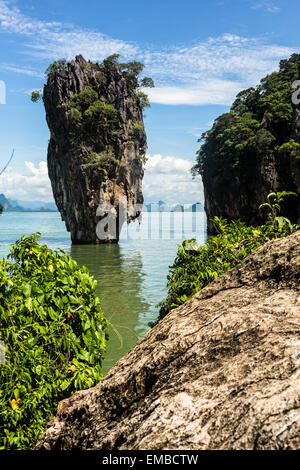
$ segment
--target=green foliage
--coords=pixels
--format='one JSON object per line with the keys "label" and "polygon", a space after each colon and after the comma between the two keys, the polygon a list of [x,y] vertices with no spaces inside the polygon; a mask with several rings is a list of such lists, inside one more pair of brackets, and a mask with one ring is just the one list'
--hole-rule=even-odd
{"label": "green foliage", "polygon": [[88,123],[91,125],[93,124],[95,120],[102,120],[106,123],[104,125],[108,126],[114,122],[116,122],[117,116],[117,111],[115,107],[111,104],[106,103],[102,100],[95,100],[84,113],[84,117],[86,118]]}
{"label": "green foliage", "polygon": [[131,125],[129,132],[129,137],[133,140],[137,142],[139,142],[143,136],[145,131],[143,122],[136,122]]}
{"label": "green foliage", "polygon": [[293,194],[284,191],[279,193],[271,193],[268,197],[268,202],[260,207],[268,209],[268,219],[265,224],[257,227],[251,227],[240,221],[235,221],[228,223],[225,219],[216,217],[214,219],[217,235],[209,237],[206,244],[202,246],[198,246],[195,239],[185,241],[179,246],[177,256],[170,270],[168,277],[168,294],[166,299],[159,304],[160,308],[159,316],[157,321],[161,320],[167,313],[181,305],[212,281],[240,263],[243,259],[264,243],[273,239],[289,235],[300,228],[300,226],[294,225],[287,219],[283,217],[278,217],[280,206],[286,196]]}
{"label": "green foliage", "polygon": [[143,77],[145,78],[141,79],[140,84],[141,87],[149,87],[151,88],[155,87],[153,79],[149,77]]}
{"label": "green foliage", "polygon": [[98,159],[99,158],[99,154],[95,152],[91,151],[93,152],[90,152],[87,158],[88,161],[91,162],[94,160]]}
{"label": "green foliage", "polygon": [[61,59],[56,61],[55,61],[48,66],[45,72],[45,75],[49,78],[53,78],[56,72],[64,68],[66,61],[65,59]]}
{"label": "green foliage", "polygon": [[150,106],[149,100],[147,95],[141,91],[137,91],[135,94],[138,99],[139,99],[139,103],[142,109],[149,108]]}
{"label": "green foliage", "polygon": [[95,75],[97,80],[102,83],[106,83],[107,81],[107,79],[105,73],[101,71],[97,71]]}
{"label": "green foliage", "polygon": [[72,125],[70,132],[74,134],[73,126],[77,130],[77,135],[80,139],[84,136],[87,141],[93,144],[97,135],[97,143],[104,148],[107,141],[113,144],[118,136],[118,112],[114,106],[99,98],[98,93],[90,86],[89,86],[81,92],[72,96],[66,106],[68,116]]}
{"label": "green foliage", "polygon": [[293,157],[297,159],[300,159],[300,144],[293,139],[290,139],[289,141],[283,144],[277,148],[278,152],[282,154],[289,154]]}
{"label": "green foliage", "polygon": [[28,237],[23,237],[12,246],[8,261],[5,259],[0,262],[0,339],[6,344],[5,364],[0,364],[0,379],[1,383],[0,400],[0,447],[7,449],[31,449],[44,427],[51,418],[59,401],[71,395],[76,391],[94,386],[102,377],[101,363],[106,343],[106,333],[107,323],[99,307],[99,300],[95,295],[96,282],[85,267],[79,267],[73,259],[60,251],[53,251],[37,243],[39,235],[35,234]]}
{"label": "green foliage", "polygon": [[266,76],[256,88],[250,88],[239,93],[231,108],[230,112],[222,115],[215,120],[212,128],[203,134],[199,140],[202,144],[197,154],[196,163],[192,170],[194,174],[199,173],[205,176],[207,181],[212,182],[212,192],[219,188],[219,195],[221,199],[223,190],[239,171],[240,165],[243,164],[243,168],[254,166],[259,156],[277,155],[280,153],[289,154],[298,158],[300,154],[300,145],[290,139],[292,124],[293,107],[291,99],[293,91],[292,83],[300,78],[300,55],[294,53],[289,60],[281,61],[279,71]]}
{"label": "green foliage", "polygon": [[91,134],[92,140],[96,134],[98,137],[98,142],[101,139],[102,146],[105,146],[105,142],[109,142],[111,146],[115,142],[118,135],[118,113],[115,107],[111,104],[109,104],[102,100],[97,100],[83,113],[84,121],[84,129],[87,136]]}
{"label": "green foliage", "polygon": [[32,91],[31,96],[31,101],[36,103],[37,102],[41,100],[42,98],[42,94],[40,90],[34,90],[36,91]]}
{"label": "green foliage", "polygon": [[68,108],[67,115],[73,126],[78,127],[81,125],[82,121],[82,113],[76,108],[73,107],[69,109]]}
{"label": "green foliage", "polygon": [[104,60],[103,64],[106,69],[110,70],[113,68],[117,68],[124,73],[127,84],[130,91],[135,93],[140,99],[141,108],[150,107],[150,104],[147,95],[138,89],[142,87],[155,87],[154,82],[152,78],[148,77],[143,77],[141,80],[139,77],[145,66],[140,62],[136,61],[132,61],[127,63],[120,63],[120,54],[113,54]]}
{"label": "green foliage", "polygon": [[142,162],[144,166],[147,162],[148,160],[149,159],[145,156],[147,155],[141,154],[137,154],[137,156]]}
{"label": "green foliage", "polygon": [[293,196],[297,197],[296,193],[289,191],[283,191],[279,192],[274,192],[270,193],[267,197],[267,202],[259,206],[259,210],[266,210],[268,218],[267,224],[271,225],[276,238],[282,234],[286,236],[289,232],[292,233],[293,227],[289,219],[285,217],[278,215],[281,211],[281,205],[287,196]]}
{"label": "green foliage", "polygon": [[111,166],[115,166],[119,164],[119,162],[111,153],[107,152],[103,152],[100,154],[95,153],[97,152],[91,152],[88,157],[88,162],[85,166],[87,167],[85,168],[99,168],[105,176],[106,175],[108,174],[108,171]]}
{"label": "green foliage", "polygon": [[[262,140],[262,136],[258,132],[260,129],[260,124],[257,120],[253,119],[251,113],[245,113],[242,117],[235,113],[231,112],[217,118],[212,129],[201,136],[204,142],[197,154],[197,171],[202,175],[205,170],[215,178],[220,178],[224,184],[226,180],[232,178],[232,169],[238,167],[240,161],[247,153],[252,154],[257,151],[258,143],[258,139]],[[266,133],[263,146],[268,147],[268,139],[272,138],[268,135],[268,131],[261,130]]]}
{"label": "green foliage", "polygon": [[139,75],[142,71],[144,67],[144,65],[140,62],[136,61],[132,61],[132,62],[121,64],[119,64],[120,69],[125,73],[125,76],[127,84],[130,90],[136,90],[139,86]]}
{"label": "green foliage", "polygon": [[143,70],[144,66],[141,62],[135,61],[131,61],[131,62],[120,64],[119,63],[119,67],[123,70],[133,74],[133,75],[138,76]]}
{"label": "green foliage", "polygon": [[95,101],[99,99],[98,93],[90,86],[87,86],[83,91],[77,94],[74,94],[70,99],[68,106],[72,107],[76,107],[82,112],[86,110],[89,106],[93,105]]}
{"label": "green foliage", "polygon": [[118,67],[119,64],[120,54],[114,53],[103,60],[103,65],[107,68]]}

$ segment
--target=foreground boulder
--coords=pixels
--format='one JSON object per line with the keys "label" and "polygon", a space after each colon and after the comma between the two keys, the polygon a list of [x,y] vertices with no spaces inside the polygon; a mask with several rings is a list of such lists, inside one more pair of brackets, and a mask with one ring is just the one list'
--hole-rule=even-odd
{"label": "foreground boulder", "polygon": [[300,449],[300,293],[299,289],[300,265],[300,231],[289,237],[272,241],[261,247],[238,266],[212,283],[183,305],[170,313],[141,339],[128,355],[121,359],[101,383],[91,389],[78,392],[58,405],[57,414],[40,438],[36,449],[169,449]]}

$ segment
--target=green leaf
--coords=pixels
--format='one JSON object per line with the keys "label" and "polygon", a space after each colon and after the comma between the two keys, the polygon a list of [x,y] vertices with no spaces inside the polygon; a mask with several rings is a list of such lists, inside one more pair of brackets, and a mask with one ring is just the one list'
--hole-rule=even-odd
{"label": "green leaf", "polygon": [[30,297],[26,299],[25,304],[26,308],[31,312],[33,308],[32,305],[32,298]]}
{"label": "green leaf", "polygon": [[31,293],[31,285],[29,284],[25,284],[23,287],[23,293],[25,297],[25,298],[30,297]]}

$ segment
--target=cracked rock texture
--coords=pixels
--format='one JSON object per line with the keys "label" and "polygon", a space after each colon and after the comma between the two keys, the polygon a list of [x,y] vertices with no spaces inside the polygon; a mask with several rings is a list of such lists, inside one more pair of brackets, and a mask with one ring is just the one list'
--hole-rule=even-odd
{"label": "cracked rock texture", "polygon": [[261,247],[236,267],[209,285],[183,305],[169,313],[160,323],[147,333],[127,355],[119,361],[102,382],[92,389],[80,391],[59,404],[56,417],[50,422],[37,444],[37,449],[232,449],[300,449],[300,293],[299,289],[300,263],[300,231],[289,237],[272,241]]}
{"label": "cracked rock texture", "polygon": [[[77,56],[76,60],[62,65],[49,75],[47,83],[44,88],[43,98],[50,135],[48,150],[48,171],[52,186],[54,198],[59,211],[74,244],[86,243],[117,242],[122,225],[125,221],[130,222],[141,215],[141,207],[143,203],[142,184],[143,172],[143,160],[146,150],[146,136],[143,124],[143,116],[139,98],[126,82],[126,75],[116,67],[103,64],[95,64],[88,62],[81,56]],[[107,234],[102,238],[97,235],[96,227],[104,218],[115,222],[116,229],[106,230]],[[80,100],[78,95],[88,90],[90,94]],[[134,125],[139,126],[133,135]],[[97,211],[100,204],[105,208]],[[134,205],[139,205],[138,210],[134,209]]]}

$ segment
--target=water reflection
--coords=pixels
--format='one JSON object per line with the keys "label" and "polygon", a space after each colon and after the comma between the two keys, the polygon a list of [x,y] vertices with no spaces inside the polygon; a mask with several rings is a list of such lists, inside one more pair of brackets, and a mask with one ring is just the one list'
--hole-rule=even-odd
{"label": "water reflection", "polygon": [[143,285],[145,274],[143,271],[143,266],[141,253],[136,250],[128,251],[117,245],[76,245],[71,247],[70,252],[71,256],[81,265],[85,265],[98,282],[97,293],[101,301],[101,306],[104,312],[105,316],[111,324],[109,331],[110,338],[107,347],[106,357],[103,364],[104,374],[115,364],[118,359],[127,353],[136,342],[139,337],[147,330],[147,323],[141,325],[139,321],[140,316],[147,312],[150,306],[143,296]]}
{"label": "water reflection", "polygon": [[42,234],[40,242],[48,245],[52,249],[61,248],[68,254],[72,255],[81,265],[86,265],[98,282],[98,288],[97,293],[101,301],[101,305],[106,317],[112,322],[115,328],[122,337],[122,345],[117,333],[111,328],[104,367],[105,373],[114,365],[116,361],[130,350],[141,336],[147,331],[149,321],[154,321],[158,314],[157,303],[166,297],[167,289],[167,276],[170,266],[173,262],[177,252],[178,245],[184,239],[197,238],[199,243],[204,243],[206,235],[206,218],[203,212],[195,214],[190,212],[184,213],[144,213],[142,224],[133,223],[128,226],[124,225],[120,238],[119,245],[83,245],[71,246],[70,235],[66,232],[65,225],[61,220],[59,213],[10,213],[4,212],[0,222],[0,257],[7,256],[10,244],[15,242],[23,234],[30,234],[38,231]]}

